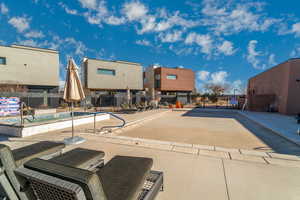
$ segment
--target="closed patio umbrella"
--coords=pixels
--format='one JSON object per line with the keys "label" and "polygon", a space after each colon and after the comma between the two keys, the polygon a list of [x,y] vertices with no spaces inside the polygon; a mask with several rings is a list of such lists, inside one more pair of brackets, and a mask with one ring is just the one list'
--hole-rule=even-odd
{"label": "closed patio umbrella", "polygon": [[73,110],[74,102],[78,102],[84,100],[85,96],[78,73],[78,68],[73,59],[69,59],[68,64],[66,76],[66,80],[65,84],[64,91],[63,99],[67,102],[71,103],[71,107],[72,127],[72,137],[70,138],[65,139],[65,143],[73,144],[74,143],[79,143],[84,141],[84,139],[79,137],[74,137],[74,114]]}
{"label": "closed patio umbrella", "polygon": [[131,103],[131,93],[129,87],[127,87],[126,92],[127,103],[130,107]]}

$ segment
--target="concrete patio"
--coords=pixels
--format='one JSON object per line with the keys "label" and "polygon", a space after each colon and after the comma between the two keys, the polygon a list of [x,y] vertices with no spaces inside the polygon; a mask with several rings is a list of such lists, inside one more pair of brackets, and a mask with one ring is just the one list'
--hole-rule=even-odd
{"label": "concrete patio", "polygon": [[[122,115],[131,125],[122,130],[116,130],[112,134],[100,135],[87,131],[93,126],[79,126],[75,128],[76,134],[86,138],[87,142],[77,145],[68,146],[64,151],[68,151],[74,148],[79,147],[104,151],[106,153],[105,162],[109,161],[113,156],[118,155],[137,156],[150,157],[154,159],[154,170],[164,171],[164,191],[159,194],[157,200],[209,199],[212,200],[264,200],[268,199],[277,200],[294,200],[299,199],[300,193],[300,156],[273,153],[239,148],[230,148],[200,144],[196,144],[168,141],[161,141],[157,140],[124,136],[120,136],[120,133],[126,133],[133,134],[142,127],[150,125],[161,117],[165,117],[170,111],[162,110],[158,110],[128,115]],[[16,148],[40,141],[46,140],[55,141],[62,141],[65,137],[70,137],[71,133],[70,128],[59,131],[46,133],[20,139],[16,138],[10,138],[10,140],[1,142],[7,144],[13,148]],[[109,120],[97,124],[97,128],[106,125],[116,124],[117,120]]]}

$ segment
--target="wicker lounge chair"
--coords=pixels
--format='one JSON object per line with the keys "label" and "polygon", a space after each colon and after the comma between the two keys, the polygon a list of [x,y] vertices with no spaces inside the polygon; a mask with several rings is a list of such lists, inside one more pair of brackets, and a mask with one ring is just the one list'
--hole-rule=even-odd
{"label": "wicker lounge chair", "polygon": [[103,167],[96,171],[91,171],[59,164],[51,161],[37,158],[31,160],[24,164],[24,168],[19,168],[15,170],[16,174],[28,181],[27,185],[22,189],[26,191],[32,190],[36,195],[34,199],[53,200],[137,200],[153,200],[161,189],[163,184],[163,176],[162,172],[150,171],[153,161],[149,158],[119,156],[115,156]]}
{"label": "wicker lounge chair", "polygon": [[1,192],[6,194],[0,194],[3,196],[7,196],[11,199],[20,199],[24,200],[28,199],[28,195],[24,193],[19,193],[20,184],[22,184],[17,178],[13,170],[23,165],[27,161],[33,158],[37,157],[50,158],[61,154],[62,150],[65,146],[63,143],[48,142],[47,141],[41,142],[24,147],[18,149],[12,150],[6,145],[0,143],[0,158],[1,162],[0,167],[0,181],[2,188]]}
{"label": "wicker lounge chair", "polygon": [[119,105],[121,106],[121,110],[120,111],[121,113],[130,114],[136,113],[138,110],[137,108],[133,108],[128,105],[124,104]]}
{"label": "wicker lounge chair", "polygon": [[1,185],[4,190],[2,196],[9,197],[9,199],[31,200],[35,198],[31,191],[19,191],[24,186],[25,182],[19,177],[15,175],[14,170],[20,167],[27,161],[33,158],[40,157],[44,159],[48,159],[52,162],[69,166],[76,167],[83,169],[95,170],[97,167],[101,167],[104,163],[103,158],[105,154],[101,151],[97,151],[79,148],[74,149],[63,154],[62,153],[62,149],[66,146],[62,143],[46,142],[41,142],[11,151],[9,147],[5,145],[0,145],[0,149],[1,163],[2,161],[0,180]]}

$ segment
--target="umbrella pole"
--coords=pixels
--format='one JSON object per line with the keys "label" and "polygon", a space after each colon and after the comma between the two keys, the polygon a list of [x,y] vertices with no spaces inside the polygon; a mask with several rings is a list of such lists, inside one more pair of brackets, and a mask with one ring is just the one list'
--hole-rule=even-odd
{"label": "umbrella pole", "polygon": [[73,101],[71,104],[71,110],[72,124],[72,140],[74,137],[74,119],[73,106]]}

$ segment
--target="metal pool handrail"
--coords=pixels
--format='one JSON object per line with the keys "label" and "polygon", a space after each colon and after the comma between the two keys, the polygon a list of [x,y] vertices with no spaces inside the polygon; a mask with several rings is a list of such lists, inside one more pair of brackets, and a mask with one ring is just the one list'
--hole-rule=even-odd
{"label": "metal pool handrail", "polygon": [[111,112],[95,112],[91,113],[94,114],[94,133],[96,133],[96,115],[101,113],[101,114],[105,113],[103,114],[108,114],[117,119],[118,119],[122,121],[122,124],[120,125],[109,126],[105,126],[101,127],[100,132],[104,129],[111,128],[121,128],[125,126],[126,125],[126,121],[122,118],[116,115]]}
{"label": "metal pool handrail", "polygon": [[25,102],[20,102],[20,115],[21,125],[23,125],[25,121],[26,120],[32,123],[35,119],[34,113],[31,113],[31,115],[33,119],[34,120],[30,120],[30,119],[25,117],[24,119],[23,112],[24,111],[23,108],[24,106],[28,108],[28,107]]}

